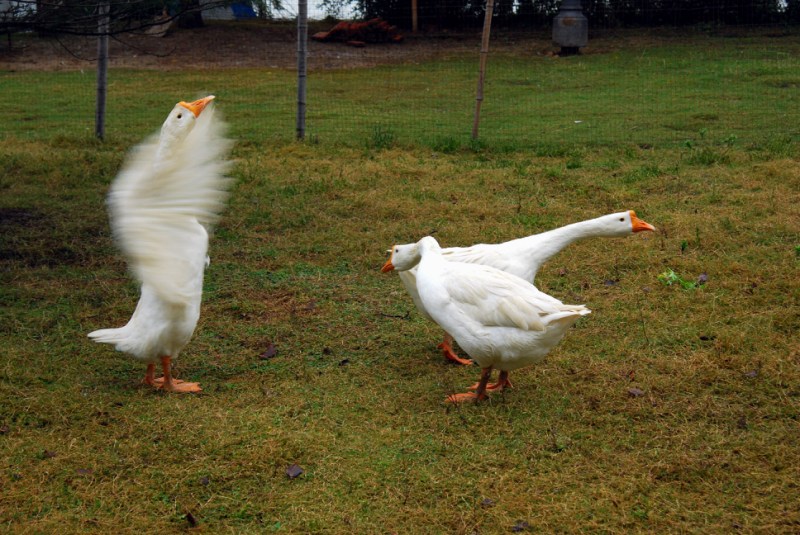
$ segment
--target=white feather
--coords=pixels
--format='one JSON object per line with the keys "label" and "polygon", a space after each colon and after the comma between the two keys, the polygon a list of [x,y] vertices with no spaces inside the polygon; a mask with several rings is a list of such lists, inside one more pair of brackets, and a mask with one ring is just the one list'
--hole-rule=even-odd
{"label": "white feather", "polygon": [[165,122],[161,135],[152,136],[132,151],[110,190],[108,202],[113,233],[129,264],[130,269],[141,285],[141,297],[128,324],[121,328],[96,330],[88,336],[98,342],[113,344],[120,350],[140,359],[151,361],[163,356],[175,358],[191,337],[199,317],[204,270],[208,263],[208,231],[225,206],[229,181],[225,174],[230,164],[225,160],[232,142],[224,137],[225,125],[215,114],[213,104],[209,104],[194,121],[189,134],[175,134],[172,130],[176,107]]}
{"label": "white feather", "polygon": [[570,326],[582,316],[591,313],[584,305],[566,305],[537,289],[527,281],[489,266],[446,261],[435,239],[428,236],[417,243],[421,259],[416,276],[421,301],[433,320],[454,337],[464,351],[484,368],[492,366],[505,371],[516,369],[539,361],[560,341]]}
{"label": "white feather", "polygon": [[232,143],[224,137],[224,123],[216,119],[213,104],[209,104],[196,120],[194,127],[183,141],[174,146],[167,157],[159,157],[159,136],[154,136],[132,151],[109,193],[109,206],[114,234],[122,250],[127,256],[130,268],[139,281],[153,288],[162,300],[178,303],[196,298],[199,290],[197,283],[199,260],[205,261],[208,236],[197,227],[198,223],[207,229],[216,221],[225,204],[229,180],[225,175],[229,165],[224,159]]}
{"label": "white feather", "polygon": [[[537,272],[546,261],[571,243],[590,237],[620,237],[629,235],[640,230],[652,230],[652,227],[638,219],[633,211],[623,211],[564,226],[545,232],[497,244],[478,244],[467,247],[454,247],[441,249],[444,260],[490,266],[517,276],[534,284]],[[419,260],[415,244],[394,245],[390,262],[397,268],[402,282],[420,312],[425,316],[430,318],[419,297],[416,281],[416,264]]]}

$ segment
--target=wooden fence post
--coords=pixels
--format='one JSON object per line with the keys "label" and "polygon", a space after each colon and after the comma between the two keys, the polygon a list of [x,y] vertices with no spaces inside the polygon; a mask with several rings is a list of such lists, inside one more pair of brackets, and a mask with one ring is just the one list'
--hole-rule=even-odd
{"label": "wooden fence post", "polygon": [[494,0],[487,0],[482,37],[480,54],[479,75],[477,87],[476,102],[473,126],[472,131],[472,139],[478,139],[478,130],[480,119],[480,110],[482,102],[484,98],[484,85],[486,66],[488,55],[491,24],[493,13]]}

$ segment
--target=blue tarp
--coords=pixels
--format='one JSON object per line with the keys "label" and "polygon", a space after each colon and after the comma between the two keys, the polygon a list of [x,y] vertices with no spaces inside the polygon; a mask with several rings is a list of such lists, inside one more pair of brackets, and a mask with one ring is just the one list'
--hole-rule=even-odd
{"label": "blue tarp", "polygon": [[251,5],[240,3],[235,3],[230,6],[233,13],[236,19],[243,19],[256,18],[256,14]]}

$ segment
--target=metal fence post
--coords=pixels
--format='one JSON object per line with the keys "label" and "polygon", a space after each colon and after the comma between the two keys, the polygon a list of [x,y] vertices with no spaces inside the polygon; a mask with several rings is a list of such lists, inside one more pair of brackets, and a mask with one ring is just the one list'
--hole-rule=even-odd
{"label": "metal fence post", "polygon": [[98,5],[98,31],[97,54],[97,76],[96,99],[96,121],[95,134],[98,139],[104,139],[105,129],[105,117],[106,107],[107,85],[108,51],[109,41],[108,35],[109,27],[109,15],[110,7],[108,2],[106,1]]}
{"label": "metal fence post", "polygon": [[298,140],[303,140],[305,137],[305,130],[307,86],[307,33],[308,29],[307,12],[307,0],[298,0],[298,42],[297,65],[298,70],[297,111],[297,116],[296,135]]}

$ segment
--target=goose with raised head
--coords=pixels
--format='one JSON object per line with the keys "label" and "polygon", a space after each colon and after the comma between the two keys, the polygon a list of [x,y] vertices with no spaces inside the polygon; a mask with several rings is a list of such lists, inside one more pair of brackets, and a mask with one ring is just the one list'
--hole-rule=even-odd
{"label": "goose with raised head", "polygon": [[[95,330],[87,335],[96,342],[106,343],[148,364],[144,382],[154,387],[173,392],[199,392],[199,383],[181,381],[172,377],[171,364],[192,337],[200,314],[204,271],[208,263],[208,230],[224,208],[229,180],[224,174],[229,164],[225,160],[232,142],[224,137],[224,123],[214,114],[213,95],[190,103],[180,102],[171,111],[157,134],[134,149],[111,187],[108,202],[113,234],[141,288],[140,298],[131,318],[124,327]],[[155,378],[155,364],[161,363],[163,377]]]}
{"label": "goose with raised head", "polygon": [[[510,385],[507,375],[510,371],[541,362],[554,346],[559,343],[570,326],[591,311],[582,305],[568,305],[540,291],[530,283],[516,276],[490,266],[451,261],[446,259],[440,246],[434,238],[427,235],[414,245],[413,253],[397,257],[394,249],[390,268],[403,272],[416,267],[416,281],[419,298],[431,318],[453,337],[459,345],[482,369],[481,379],[472,392],[449,395],[447,401],[456,403],[469,400],[485,399],[487,390],[501,390]],[[496,383],[489,385],[489,378],[494,367],[501,371]]]}
{"label": "goose with raised head", "polygon": [[[637,217],[633,209],[571,224],[545,232],[497,244],[478,244],[467,247],[442,248],[442,255],[445,260],[468,263],[488,265],[517,276],[529,282],[534,283],[537,272],[546,261],[570,244],[583,239],[594,237],[622,237],[645,231],[654,231],[655,227]],[[402,282],[420,312],[430,319],[430,315],[426,310],[419,297],[416,279],[417,269],[413,268],[406,271],[398,271]],[[467,365],[472,361],[458,357],[452,348],[452,338],[446,331],[443,342],[439,346],[446,358],[452,361]],[[392,248],[392,258],[397,259],[407,254],[413,257],[416,243],[396,245]],[[391,270],[390,265],[393,259],[383,266],[383,272]]]}

